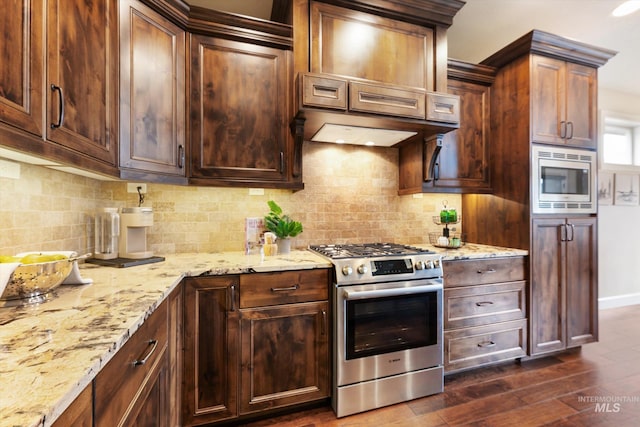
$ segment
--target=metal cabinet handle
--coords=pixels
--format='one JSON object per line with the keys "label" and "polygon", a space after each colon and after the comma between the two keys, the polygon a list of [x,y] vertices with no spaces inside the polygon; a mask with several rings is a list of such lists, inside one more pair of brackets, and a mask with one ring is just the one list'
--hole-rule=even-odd
{"label": "metal cabinet handle", "polygon": [[560,124],[560,138],[564,139],[566,135],[566,123],[565,121],[561,121]]}
{"label": "metal cabinet handle", "polygon": [[492,341],[486,341],[484,342],[478,343],[477,346],[481,348],[488,348],[492,347],[496,345],[496,343]]}
{"label": "metal cabinet handle", "polygon": [[298,289],[300,285],[296,284],[294,285],[289,287],[275,288],[271,288],[271,292],[279,292],[294,291]]}
{"label": "metal cabinet handle", "polygon": [[51,90],[54,91],[58,91],[59,93],[59,113],[58,122],[56,123],[51,123],[50,126],[52,129],[59,128],[62,126],[64,119],[64,96],[62,88],[53,84],[51,84]]}
{"label": "metal cabinet handle", "polygon": [[567,241],[572,241],[574,240],[575,230],[574,224],[570,223],[568,223],[567,226],[567,231],[570,227],[571,231],[571,235],[569,239],[568,234],[567,232]]}
{"label": "metal cabinet handle", "polygon": [[280,153],[280,173],[284,173],[284,153],[282,150]]}
{"label": "metal cabinet handle", "polygon": [[154,339],[152,339],[147,342],[150,349],[147,353],[142,359],[138,359],[133,362],[134,367],[135,366],[140,366],[146,364],[146,363],[155,351],[157,347],[158,343],[158,340]]}
{"label": "metal cabinet handle", "polygon": [[486,274],[495,273],[496,271],[495,269],[491,268],[492,269],[484,270],[477,270],[477,273],[480,274]]}
{"label": "metal cabinet handle", "polygon": [[321,311],[322,317],[321,334],[324,335],[326,334],[327,313],[325,309]]}
{"label": "metal cabinet handle", "polygon": [[495,304],[491,301],[482,301],[480,302],[476,302],[476,306],[480,307],[489,306]]}
{"label": "metal cabinet handle", "polygon": [[568,123],[567,121],[567,126],[570,126],[570,132],[569,136],[566,137],[566,139],[572,139],[574,131],[573,122],[569,121]]}
{"label": "metal cabinet handle", "polygon": [[181,170],[184,166],[185,160],[185,152],[184,147],[181,143],[178,147],[178,166]]}

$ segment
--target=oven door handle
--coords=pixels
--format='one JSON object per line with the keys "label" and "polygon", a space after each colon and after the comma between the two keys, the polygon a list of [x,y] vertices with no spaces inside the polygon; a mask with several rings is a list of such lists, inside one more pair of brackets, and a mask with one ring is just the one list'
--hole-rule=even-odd
{"label": "oven door handle", "polygon": [[442,285],[438,284],[434,284],[432,285],[423,285],[411,287],[402,287],[386,289],[382,289],[362,291],[357,291],[345,289],[343,291],[344,299],[347,300],[370,299],[375,298],[397,296],[418,294],[421,293],[438,291],[442,289]]}

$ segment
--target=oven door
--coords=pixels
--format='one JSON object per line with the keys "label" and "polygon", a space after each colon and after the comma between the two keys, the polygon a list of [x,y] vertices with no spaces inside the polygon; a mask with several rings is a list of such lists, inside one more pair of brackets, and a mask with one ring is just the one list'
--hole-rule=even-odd
{"label": "oven door", "polygon": [[427,279],[423,280],[336,287],[336,346],[335,357],[336,385],[341,386],[442,365],[443,357],[443,325],[442,315],[443,288],[441,279]]}

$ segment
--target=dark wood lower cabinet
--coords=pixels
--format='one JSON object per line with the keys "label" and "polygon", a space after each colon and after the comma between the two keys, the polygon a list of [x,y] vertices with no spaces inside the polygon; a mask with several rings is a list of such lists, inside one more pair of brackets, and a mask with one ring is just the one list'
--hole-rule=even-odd
{"label": "dark wood lower cabinet", "polygon": [[532,219],[531,288],[530,300],[531,310],[530,330],[532,355],[542,354],[597,341],[598,326],[597,293],[597,240],[596,217],[583,216],[564,218],[536,218]]}
{"label": "dark wood lower cabinet", "polygon": [[312,302],[242,310],[241,329],[242,333],[241,346],[241,382],[240,413],[244,414],[329,397],[328,347],[328,302]]}
{"label": "dark wood lower cabinet", "polygon": [[131,426],[167,426],[170,418],[169,385],[168,328],[167,303],[165,300],[97,375],[94,381],[94,427]]}
{"label": "dark wood lower cabinet", "polygon": [[192,426],[232,420],[274,409],[326,399],[330,396],[329,331],[330,331],[328,293],[330,277],[328,269],[308,270],[190,278],[185,279],[183,414],[183,425]]}
{"label": "dark wood lower cabinet", "polygon": [[92,386],[90,383],[62,414],[56,419],[52,425],[52,427],[66,427],[70,426],[79,427],[93,427],[93,418],[92,403],[93,399]]}

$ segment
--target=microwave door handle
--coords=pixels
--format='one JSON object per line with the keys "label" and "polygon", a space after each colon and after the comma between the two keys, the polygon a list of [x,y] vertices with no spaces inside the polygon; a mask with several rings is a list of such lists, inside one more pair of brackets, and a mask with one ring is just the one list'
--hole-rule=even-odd
{"label": "microwave door handle", "polygon": [[432,285],[425,285],[410,287],[403,287],[388,289],[384,289],[361,291],[357,291],[345,289],[343,290],[344,300],[357,300],[397,296],[418,294],[421,293],[438,291],[442,289],[442,284],[434,284]]}

